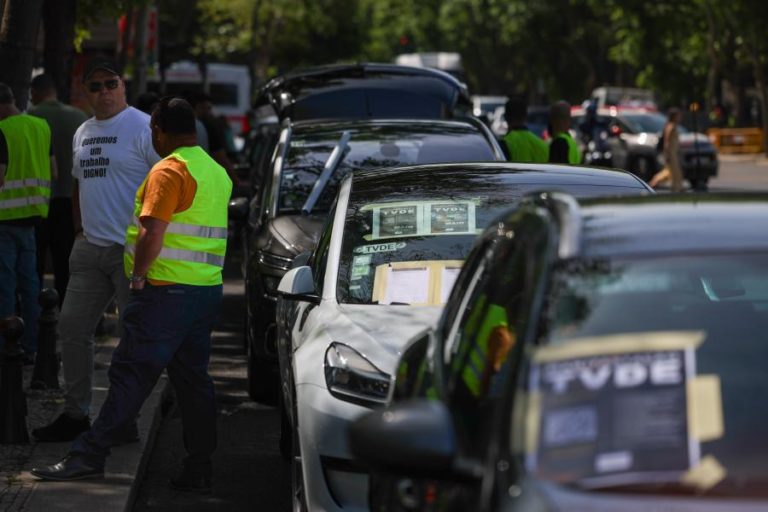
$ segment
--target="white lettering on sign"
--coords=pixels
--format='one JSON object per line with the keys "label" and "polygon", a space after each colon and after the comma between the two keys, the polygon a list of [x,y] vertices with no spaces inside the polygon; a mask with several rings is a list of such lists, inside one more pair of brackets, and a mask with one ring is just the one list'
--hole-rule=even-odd
{"label": "white lettering on sign", "polygon": [[392,252],[404,248],[407,244],[404,242],[392,242],[388,243],[385,243],[368,245],[355,248],[354,253],[359,254],[369,254],[385,252]]}
{"label": "white lettering on sign", "polygon": [[586,389],[592,391],[600,390],[612,379],[613,384],[617,389],[637,387],[647,383],[654,385],[668,385],[679,384],[683,379],[683,369],[682,360],[678,357],[669,357],[669,353],[661,357],[645,356],[618,358],[600,358],[589,361],[582,360],[549,364],[543,374],[544,381],[550,385],[553,392],[560,394],[566,392],[573,383],[578,383]]}

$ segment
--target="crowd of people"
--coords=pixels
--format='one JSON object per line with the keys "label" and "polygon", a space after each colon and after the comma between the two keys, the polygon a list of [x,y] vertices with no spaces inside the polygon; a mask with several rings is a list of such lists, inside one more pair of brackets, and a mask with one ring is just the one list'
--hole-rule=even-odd
{"label": "crowd of people", "polygon": [[[177,394],[183,418],[185,443],[188,453],[179,476],[170,482],[176,489],[199,492],[210,491],[211,456],[216,444],[214,388],[207,371],[211,332],[218,317],[227,234],[227,207],[232,187],[233,169],[211,111],[210,98],[200,92],[188,99],[144,97],[143,110],[127,105],[124,80],[114,62],[96,58],[86,67],[82,80],[93,118],[58,101],[53,81],[46,75],[36,76],[31,85],[32,108],[24,114],[17,108],[11,88],[0,83],[0,318],[20,313],[26,327],[21,344],[28,364],[35,363],[39,296],[47,251],[51,253],[54,280],[61,302],[59,333],[65,390],[64,411],[50,424],[32,431],[37,442],[73,441],[69,454],[57,464],[33,469],[31,473],[44,480],[64,481],[103,476],[105,460],[111,447],[139,440],[135,417],[161,374],[166,369]],[[90,422],[94,370],[94,333],[105,310],[114,300],[118,308],[120,342],[112,356],[109,393],[95,421]]]}

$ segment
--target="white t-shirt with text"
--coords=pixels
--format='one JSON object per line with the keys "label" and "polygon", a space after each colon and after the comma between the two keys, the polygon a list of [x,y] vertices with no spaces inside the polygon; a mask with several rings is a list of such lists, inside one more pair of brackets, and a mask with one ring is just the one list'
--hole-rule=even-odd
{"label": "white t-shirt with text", "polygon": [[106,246],[113,244],[124,244],[127,227],[132,218],[136,191],[153,165],[160,160],[152,145],[151,137],[150,116],[132,107],[128,107],[117,115],[105,120],[89,119],[78,128],[73,139],[73,163],[72,176],[78,180],[80,209],[84,234],[87,240],[95,245]]}

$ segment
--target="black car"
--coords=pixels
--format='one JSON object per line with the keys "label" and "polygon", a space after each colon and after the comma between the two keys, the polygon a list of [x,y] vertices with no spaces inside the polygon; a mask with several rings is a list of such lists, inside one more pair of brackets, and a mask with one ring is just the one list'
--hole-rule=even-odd
{"label": "black car", "polygon": [[[640,108],[613,108],[598,109],[595,125],[589,129],[590,135],[585,134],[586,118],[584,109],[573,110],[573,127],[577,134],[588,139],[596,139],[592,145],[584,148],[584,157],[601,165],[629,170],[648,182],[662,166],[658,149],[659,140],[667,117],[659,112]],[[679,124],[680,162],[684,179],[688,180],[693,189],[705,189],[710,178],[717,176],[719,166],[717,149],[703,133],[694,133]]]}
{"label": "black car", "polygon": [[755,511],[768,509],[768,439],[764,434],[768,413],[765,400],[768,309],[768,195],[671,195],[640,198],[576,200],[563,194],[540,194],[487,230],[466,261],[437,328],[414,340],[401,359],[391,406],[359,419],[350,429],[351,450],[378,471],[371,497],[373,510],[640,511],[657,510]]}
{"label": "black car", "polygon": [[274,405],[278,395],[277,357],[275,347],[275,319],[276,289],[281,278],[298,254],[313,248],[333,203],[340,180],[352,169],[392,167],[411,164],[462,161],[495,161],[503,159],[503,154],[490,131],[478,120],[388,120],[312,121],[286,123],[281,131],[271,166],[264,177],[258,193],[247,205],[242,201],[229,209],[234,217],[246,218],[242,235],[245,249],[244,266],[247,309],[246,314],[246,341],[248,349],[249,393],[254,400]]}

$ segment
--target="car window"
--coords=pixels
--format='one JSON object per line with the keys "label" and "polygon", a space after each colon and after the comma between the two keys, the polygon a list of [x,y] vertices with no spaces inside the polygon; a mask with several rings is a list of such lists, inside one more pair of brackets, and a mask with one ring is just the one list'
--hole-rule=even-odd
{"label": "car window", "polygon": [[[426,163],[441,163],[457,161],[491,161],[495,159],[493,149],[480,132],[470,126],[448,125],[418,125],[412,128],[399,125],[382,125],[350,130],[351,134],[348,149],[315,206],[314,211],[327,211],[338,189],[338,185],[351,170],[387,167]],[[328,132],[294,133],[281,174],[280,193],[277,211],[286,213],[299,211],[303,206],[332,151],[339,141],[341,130]]]}
{"label": "car window", "polygon": [[[539,478],[583,488],[622,488],[632,484],[631,492],[691,494],[714,493],[719,496],[768,496],[765,485],[768,480],[768,439],[764,434],[768,413],[764,397],[768,351],[765,334],[768,329],[768,254],[746,253],[736,254],[694,254],[679,256],[577,260],[559,266],[554,273],[538,346],[531,353],[527,379],[521,379],[526,395],[539,397],[517,413],[529,417],[526,439],[526,468]],[[704,465],[728,469],[702,488],[684,477]]]}

